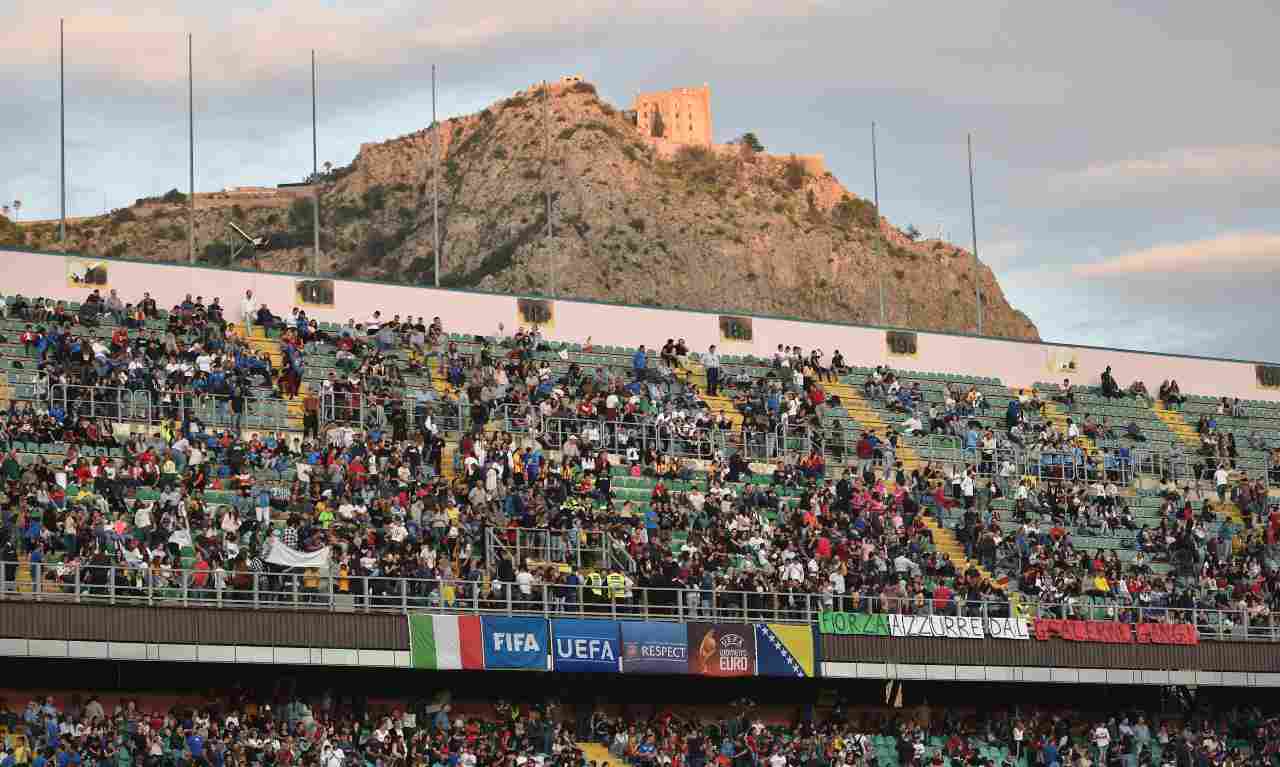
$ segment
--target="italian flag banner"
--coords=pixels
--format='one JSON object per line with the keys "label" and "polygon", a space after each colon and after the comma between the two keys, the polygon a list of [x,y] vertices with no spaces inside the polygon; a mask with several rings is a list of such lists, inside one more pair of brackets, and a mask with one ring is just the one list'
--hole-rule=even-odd
{"label": "italian flag banner", "polygon": [[483,670],[485,666],[484,659],[481,618],[477,616],[423,615],[408,615],[408,622],[413,668],[427,670]]}

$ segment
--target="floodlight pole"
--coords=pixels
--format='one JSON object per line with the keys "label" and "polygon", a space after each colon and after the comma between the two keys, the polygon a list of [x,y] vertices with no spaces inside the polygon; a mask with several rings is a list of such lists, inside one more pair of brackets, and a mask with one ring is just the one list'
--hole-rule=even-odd
{"label": "floodlight pole", "polygon": [[[873,120],[871,124],[871,137],[873,168],[873,190],[875,211],[879,220],[880,213],[878,195],[878,166],[877,155],[876,132],[876,124]],[[879,221],[877,221],[877,229],[879,226]]]}
{"label": "floodlight pole", "polygon": [[64,32],[65,20],[60,18],[60,79],[59,83],[60,89],[60,204],[61,208],[60,217],[59,240],[65,253],[66,247],[66,167],[65,156],[66,152],[65,139],[65,36]]}
{"label": "floodlight pole", "polygon": [[879,303],[880,325],[886,327],[885,301],[884,292],[884,284],[883,273],[878,278]]}
{"label": "floodlight pole", "polygon": [[550,131],[549,108],[550,91],[548,81],[544,80],[543,84],[544,124],[544,182],[546,226],[545,235],[550,270],[550,296],[555,297],[557,290],[557,286],[555,257],[552,246],[552,233],[550,179]]}
{"label": "floodlight pole", "polygon": [[436,65],[432,64],[432,137],[431,146],[432,156],[431,160],[433,197],[432,203],[433,215],[433,246],[434,268],[434,284],[436,288],[440,288],[440,256],[438,179],[438,164],[439,152],[438,125],[436,113]]}
{"label": "floodlight pole", "polygon": [[978,245],[976,233],[976,213],[974,187],[974,168],[972,150],[972,142],[971,133],[967,137],[969,180],[973,258],[973,274],[975,294],[975,303],[977,326],[977,333],[980,337],[983,333],[983,309],[981,291],[979,279],[980,275],[978,253]]}
{"label": "floodlight pole", "polygon": [[313,155],[313,171],[312,180],[313,202],[313,246],[312,273],[315,277],[320,275],[320,219],[319,215],[320,195],[320,179],[318,175],[318,152],[316,106],[316,73],[315,50],[311,50],[311,76]]}
{"label": "floodlight pole", "polygon": [[188,39],[188,74],[189,96],[189,181],[188,218],[189,262],[193,264],[196,262],[195,250],[194,217],[194,204],[195,200],[194,181],[194,115],[192,36],[189,32]]}

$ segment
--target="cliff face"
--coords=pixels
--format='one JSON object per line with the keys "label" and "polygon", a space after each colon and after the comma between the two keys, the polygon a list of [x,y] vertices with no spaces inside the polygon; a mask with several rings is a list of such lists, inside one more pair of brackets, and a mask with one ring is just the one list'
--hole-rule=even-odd
{"label": "cliff face", "polygon": [[[432,187],[438,183],[442,285],[503,292],[550,293],[570,297],[866,323],[878,323],[882,288],[887,323],[933,330],[974,331],[974,262],[969,252],[940,241],[915,242],[877,216],[871,203],[852,196],[829,172],[815,177],[802,162],[739,149],[684,150],[662,160],[624,115],[598,99],[592,86],[584,85],[521,93],[468,117],[441,123],[437,179],[432,176],[430,131],[363,146],[351,165],[324,176],[321,201],[323,271],[337,276],[433,283]],[[273,234],[273,248],[257,258],[259,268],[299,270],[307,260],[311,238],[309,201],[282,198],[197,210],[197,239],[202,257],[225,263],[226,220],[234,219],[252,234]],[[151,204],[72,226],[70,250],[162,260],[186,260],[185,211],[181,205]],[[1033,322],[1008,304],[991,270],[982,264],[977,274],[985,301],[985,334],[1024,339],[1039,338]],[[551,193],[552,235],[546,238],[546,189]],[[37,229],[27,233],[28,245],[39,246],[48,233]]]}

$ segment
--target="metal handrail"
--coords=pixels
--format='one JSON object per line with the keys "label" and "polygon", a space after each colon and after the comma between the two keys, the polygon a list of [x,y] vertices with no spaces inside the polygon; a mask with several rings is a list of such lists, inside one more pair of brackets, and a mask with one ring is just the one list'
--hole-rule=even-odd
{"label": "metal handrail", "polygon": [[814,624],[822,611],[839,610],[869,614],[950,615],[983,618],[1017,617],[1194,624],[1202,640],[1280,641],[1280,617],[1251,620],[1247,611],[1172,607],[1136,604],[1046,603],[954,598],[940,609],[931,599],[869,597],[802,592],[747,592],[694,585],[684,588],[627,587],[624,593],[613,595],[607,585],[548,583],[535,582],[525,589],[513,582],[351,576],[342,572],[275,568],[276,572],[222,572],[88,564],[0,562],[7,579],[0,581],[0,599],[40,602],[351,612],[407,613],[421,611],[510,615],[580,616],[669,621],[763,621]]}
{"label": "metal handrail", "polygon": [[181,422],[188,418],[194,418],[213,428],[239,427],[259,431],[299,430],[302,426],[301,416],[290,416],[288,400],[250,394],[244,397],[244,408],[238,419],[234,409],[233,398],[228,395],[162,390],[158,399],[147,389],[53,383],[48,388],[47,403],[50,408],[58,406],[68,414],[74,408],[78,416],[120,422],[134,422],[155,425],[170,420]]}
{"label": "metal handrail", "polygon": [[322,427],[332,424],[355,427],[359,429],[372,428],[387,429],[390,425],[390,412],[392,408],[399,408],[414,427],[420,430],[425,428],[428,415],[439,433],[461,433],[468,428],[469,407],[459,402],[440,398],[428,401],[419,401],[416,396],[371,397],[362,393],[322,391],[319,396],[318,425]]}
{"label": "metal handrail", "polygon": [[515,564],[531,559],[554,565],[568,564],[580,571],[584,566],[609,566],[612,543],[607,532],[597,529],[570,528],[560,529],[544,527],[502,527],[487,528],[486,561],[492,565],[497,561],[495,554],[502,550]]}

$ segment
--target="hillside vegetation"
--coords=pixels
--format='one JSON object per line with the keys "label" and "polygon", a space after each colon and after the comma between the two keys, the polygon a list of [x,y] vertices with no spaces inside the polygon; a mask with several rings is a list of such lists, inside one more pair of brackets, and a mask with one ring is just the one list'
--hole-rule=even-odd
{"label": "hillside vegetation", "polygon": [[[663,160],[621,112],[599,99],[593,86],[582,84],[562,90],[522,92],[473,115],[441,123],[439,172],[441,279],[443,285],[501,292],[551,293],[569,297],[867,323],[878,322],[882,284],[889,324],[927,329],[973,331],[974,264],[970,253],[942,241],[916,241],[879,218],[869,202],[849,193],[832,174],[811,175],[797,159],[761,154],[747,142],[727,150],[685,149]],[[349,165],[321,175],[322,271],[337,276],[431,284],[433,280],[431,140],[427,131],[364,146]],[[237,266],[300,271],[309,261],[312,216],[310,199],[279,198],[197,207],[197,240],[200,259],[225,266],[230,258],[225,221],[234,219],[252,234],[271,234],[273,249]],[[187,260],[185,196],[172,192],[70,227],[69,251],[163,261]],[[985,300],[985,333],[1016,338],[1038,338],[1033,322],[1009,305],[989,268],[981,266],[977,274]],[[54,226],[38,225],[24,232],[28,247],[50,247]],[[545,189],[551,192],[552,234],[547,240]]]}

